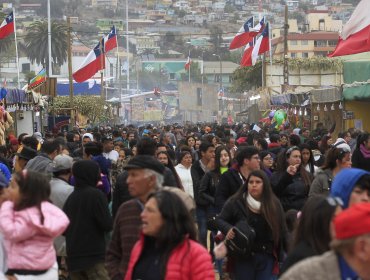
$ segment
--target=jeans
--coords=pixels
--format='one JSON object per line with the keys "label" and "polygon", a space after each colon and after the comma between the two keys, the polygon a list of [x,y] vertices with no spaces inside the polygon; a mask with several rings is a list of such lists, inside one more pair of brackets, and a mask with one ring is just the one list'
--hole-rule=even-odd
{"label": "jeans", "polygon": [[253,280],[268,280],[272,279],[272,274],[274,263],[274,258],[272,255],[264,253],[255,253],[253,256],[247,259],[235,259],[235,265],[234,270],[235,280],[246,280],[244,279]]}
{"label": "jeans", "polygon": [[198,206],[196,209],[196,214],[198,229],[199,241],[206,249],[207,247],[207,212],[206,208],[200,207]]}

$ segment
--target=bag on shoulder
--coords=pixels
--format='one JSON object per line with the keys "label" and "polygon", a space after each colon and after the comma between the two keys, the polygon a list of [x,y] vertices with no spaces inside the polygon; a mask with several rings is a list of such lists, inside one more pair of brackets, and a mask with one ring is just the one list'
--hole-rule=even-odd
{"label": "bag on shoulder", "polygon": [[232,239],[227,239],[225,242],[226,248],[227,246],[228,255],[238,257],[249,257],[252,253],[252,245],[254,241],[256,235],[254,229],[250,227],[247,221],[240,221],[232,228],[236,236]]}

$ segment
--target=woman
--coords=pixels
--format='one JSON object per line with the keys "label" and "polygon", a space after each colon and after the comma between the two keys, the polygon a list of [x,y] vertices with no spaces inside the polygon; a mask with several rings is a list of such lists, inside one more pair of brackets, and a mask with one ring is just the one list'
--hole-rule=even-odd
{"label": "woman", "polygon": [[168,191],[160,191],[150,195],[141,215],[143,225],[141,237],[132,250],[129,265],[124,280],[139,279],[146,279],[211,280],[215,279],[213,268],[210,256],[204,247],[196,242],[196,238],[197,234],[194,222],[184,204],[178,196]]}
{"label": "woman", "polygon": [[260,170],[256,170],[251,172],[246,181],[245,185],[233,196],[227,201],[222,211],[216,220],[218,227],[228,240],[235,238],[235,227],[246,221],[251,229],[255,231],[255,237],[251,244],[251,252],[244,256],[240,256],[236,258],[231,257],[234,262],[234,279],[239,280],[249,279],[260,280],[271,279],[277,272],[277,262],[281,260],[282,253],[286,246],[285,242],[286,234],[284,218],[284,214],[280,203],[273,193],[268,178],[264,172]]}
{"label": "woman", "polygon": [[158,161],[171,170],[175,179],[176,183],[177,187],[183,190],[183,186],[178,174],[170,158],[169,157],[168,153],[164,151],[161,151],[157,153],[157,157]]}
{"label": "woman", "polygon": [[325,153],[329,150],[331,145],[333,144],[333,140],[331,136],[329,135],[324,135],[321,139],[321,141],[319,147],[320,152],[324,155],[325,155]]}
{"label": "woman", "polygon": [[185,192],[194,198],[194,194],[192,177],[191,174],[192,156],[190,151],[181,151],[178,157],[178,161],[179,163],[175,168],[175,169],[180,179]]}
{"label": "woman", "polygon": [[306,170],[308,172],[313,176],[315,176],[318,170],[318,168],[314,163],[314,159],[313,154],[311,148],[308,144],[302,144],[299,146],[300,148],[302,160],[302,165]]}
{"label": "woman", "polygon": [[330,197],[326,198],[322,196],[309,199],[303,208],[302,211],[295,234],[292,250],[288,255],[282,266],[282,273],[283,273],[296,263],[306,258],[313,256],[322,254],[330,249],[329,244],[331,240],[330,226],[331,220],[336,212],[340,210],[342,203],[341,199],[334,197]]}
{"label": "woman", "polygon": [[259,154],[261,167],[261,171],[262,169],[270,179],[271,178],[273,171],[274,160],[273,155],[271,152],[265,151],[261,151]]}
{"label": "woman", "polygon": [[196,147],[195,144],[196,144],[196,140],[194,136],[188,136],[186,139],[185,143],[191,150],[193,161],[193,162],[200,159],[199,158],[199,157],[195,147]]}
{"label": "woman", "polygon": [[318,195],[322,195],[327,196],[330,191],[332,182],[334,178],[342,169],[347,168],[351,168],[352,163],[351,160],[351,155],[350,150],[346,150],[339,148],[331,148],[327,153],[324,165],[322,167],[318,172],[310,187],[309,196]]}
{"label": "woman", "polygon": [[280,135],[280,147],[283,148],[287,148],[288,146],[288,135],[283,133],[282,133]]}
{"label": "woman", "polygon": [[310,185],[312,182],[312,175],[306,171],[301,162],[301,153],[299,147],[293,146],[287,150],[280,153],[278,157],[276,170],[271,177],[271,184],[274,192],[279,199],[285,211],[292,209],[301,210],[308,196]]}
{"label": "woman", "polygon": [[360,168],[365,170],[370,171],[370,134],[368,133],[363,133],[358,136],[357,141],[356,147],[353,153],[352,158],[353,167]]}

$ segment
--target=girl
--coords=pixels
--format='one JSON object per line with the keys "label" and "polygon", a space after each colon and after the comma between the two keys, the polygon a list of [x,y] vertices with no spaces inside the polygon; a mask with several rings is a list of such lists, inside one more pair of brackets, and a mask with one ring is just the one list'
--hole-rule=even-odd
{"label": "girl", "polygon": [[307,172],[311,173],[312,176],[315,176],[318,170],[318,168],[314,163],[314,159],[311,148],[310,147],[308,144],[301,144],[300,146],[302,161],[302,165],[306,170]]}
{"label": "girl", "polygon": [[1,205],[0,216],[0,230],[3,234],[7,253],[7,264],[8,268],[7,275],[13,275],[20,279],[27,277],[26,279],[58,279],[58,269],[56,261],[56,254],[53,244],[54,238],[62,234],[67,227],[69,223],[67,216],[58,208],[49,202],[50,190],[50,185],[48,180],[43,176],[36,172],[24,170],[13,175],[10,185],[5,194],[8,200]]}
{"label": "girl", "polygon": [[174,165],[169,157],[169,154],[166,152],[162,151],[157,154],[157,160],[162,163],[165,167],[169,168],[173,174],[174,177],[176,181],[177,187],[183,190],[184,189],[180,178],[174,166]]}
{"label": "girl", "polygon": [[242,256],[235,257],[231,256],[234,263],[234,280],[241,280],[248,279],[261,280],[270,279],[278,273],[278,261],[282,261],[283,251],[286,245],[285,242],[286,234],[283,210],[278,200],[273,193],[268,178],[262,170],[251,171],[243,187],[240,188],[237,193],[228,200],[224,206],[220,214],[216,219],[217,226],[226,237],[227,241],[235,238],[234,226],[241,230],[240,224],[245,223],[254,231],[254,239],[251,244],[251,250]]}
{"label": "girl", "polygon": [[265,151],[261,151],[259,154],[261,162],[260,161],[261,166],[261,170],[263,170],[269,178],[271,178],[273,170],[274,160],[273,155],[271,152]]}

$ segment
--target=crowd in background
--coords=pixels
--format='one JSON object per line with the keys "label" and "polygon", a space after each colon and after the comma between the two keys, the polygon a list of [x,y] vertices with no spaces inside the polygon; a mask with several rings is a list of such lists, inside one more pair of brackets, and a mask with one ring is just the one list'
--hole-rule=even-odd
{"label": "crowd in background", "polygon": [[[197,124],[154,126],[155,125],[79,128],[66,132],[8,135],[7,146],[0,146],[0,181],[1,193],[0,226],[1,240],[0,269],[9,279],[215,279],[215,271],[220,279],[311,279],[369,279],[370,239],[370,134],[352,129],[333,135],[335,127],[325,128],[321,123],[312,131],[306,128],[281,131],[242,123],[234,125]],[[362,226],[347,226],[359,222]]]}

